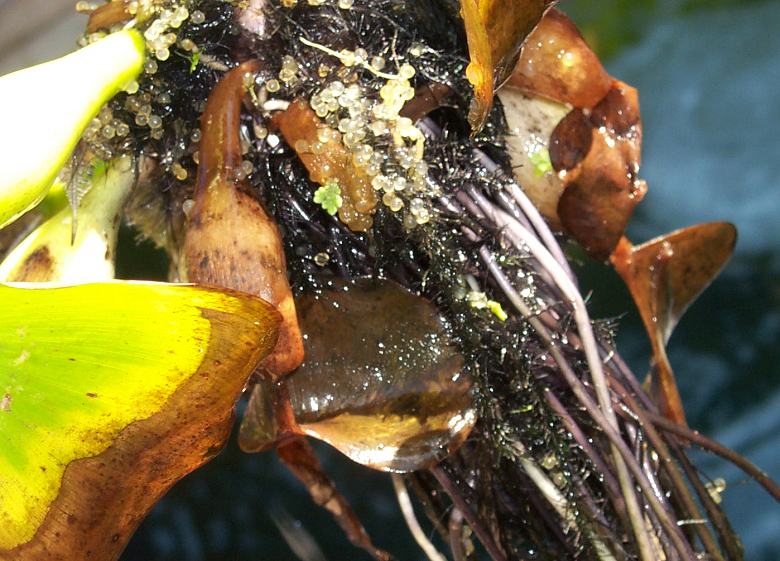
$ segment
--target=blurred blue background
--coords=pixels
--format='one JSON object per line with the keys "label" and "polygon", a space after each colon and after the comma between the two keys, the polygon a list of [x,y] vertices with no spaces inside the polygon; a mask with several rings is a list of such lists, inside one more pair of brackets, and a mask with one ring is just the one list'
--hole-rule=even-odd
{"label": "blurred blue background", "polygon": [[[730,220],[741,231],[734,260],[687,314],[670,341],[670,358],[677,373],[690,424],[735,449],[780,480],[780,164],[780,2],[721,0],[568,0],[560,6],[574,16],[593,45],[604,56],[609,72],[640,89],[645,138],[642,174],[651,186],[629,229],[630,238],[637,243],[679,227],[710,220]],[[123,556],[123,561],[296,560],[273,520],[311,533],[327,559],[368,559],[348,544],[330,517],[312,505],[306,494],[270,454],[246,456],[232,444],[215,462],[182,481],[147,519]],[[0,74],[70,50],[85,19],[72,13],[72,2],[60,0],[0,0]],[[399,517],[388,477],[356,466],[320,446],[326,467],[356,508],[378,545],[389,548],[402,561],[423,559]],[[748,561],[780,560],[780,507],[757,486],[729,464],[699,452],[696,461],[709,477],[728,481],[723,503],[744,542]],[[638,375],[645,371],[650,350],[625,288],[610,270],[588,262],[580,267],[583,286],[595,288],[590,304],[594,317],[621,317],[617,346]]]}

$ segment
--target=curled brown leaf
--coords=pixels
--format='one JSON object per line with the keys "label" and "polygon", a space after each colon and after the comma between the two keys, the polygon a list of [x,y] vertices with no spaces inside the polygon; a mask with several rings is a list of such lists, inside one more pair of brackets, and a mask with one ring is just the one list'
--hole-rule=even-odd
{"label": "curled brown leaf", "polygon": [[528,37],[520,56],[506,84],[509,87],[521,89],[535,95],[539,95],[581,108],[589,108],[595,105],[606,95],[612,84],[612,80],[593,51],[589,47],[572,21],[556,8],[546,13],[539,24]]}
{"label": "curled brown leaf", "polygon": [[113,0],[96,8],[90,15],[86,28],[87,33],[93,33],[102,30],[109,30],[112,26],[129,21],[133,17],[128,8],[129,1],[125,0]]}
{"label": "curled brown leaf", "polygon": [[651,386],[663,413],[669,418],[681,424],[686,424],[680,397],[665,350],[665,346],[683,313],[717,275],[731,256],[736,240],[736,229],[731,223],[715,222],[693,226],[675,231],[634,247],[627,239],[623,238],[611,258],[611,262],[630,290],[651,341],[654,357],[655,371],[651,381]]}
{"label": "curled brown leaf", "polygon": [[264,360],[261,366],[268,375],[277,378],[295,369],[303,360],[303,348],[292,294],[287,277],[285,256],[279,229],[245,183],[238,178],[242,157],[239,135],[241,107],[245,92],[245,74],[258,71],[259,61],[251,60],[243,63],[226,74],[210,94],[202,117],[201,128],[200,159],[193,206],[190,213],[183,245],[180,275],[182,279],[241,291],[256,295],[275,305],[283,317],[278,343],[273,353]]}
{"label": "curled brown leaf", "polygon": [[509,77],[520,55],[520,50],[529,34],[555,0],[461,0],[461,13],[464,21],[469,50],[470,62],[466,72],[470,83],[474,86],[474,99],[469,110],[469,122],[475,132],[483,127],[493,103],[494,93]]}
{"label": "curled brown leaf", "polygon": [[644,197],[647,187],[645,182],[637,177],[641,156],[641,123],[639,119],[637,90],[616,80],[613,87],[592,110],[587,119],[579,109],[574,109],[555,129],[551,138],[551,160],[556,171],[562,172],[565,188],[558,203],[558,215],[564,228],[596,259],[606,259],[614,249],[623,234],[634,208]]}
{"label": "curled brown leaf", "polygon": [[[621,238],[634,208],[646,193],[646,184],[638,178],[642,132],[637,91],[633,88],[609,76],[571,21],[560,11],[553,9],[547,12],[524,46],[519,60],[511,76],[501,91],[509,124],[538,121],[548,122],[549,118],[517,118],[520,112],[550,113],[548,105],[571,109],[557,123],[543,146],[533,146],[538,153],[547,148],[552,171],[531,175],[517,167],[516,175],[528,194],[554,226],[560,227],[572,236],[596,259],[606,259]],[[507,141],[516,166],[529,165],[522,139],[514,141],[510,136]],[[538,126],[536,133],[550,129]]]}

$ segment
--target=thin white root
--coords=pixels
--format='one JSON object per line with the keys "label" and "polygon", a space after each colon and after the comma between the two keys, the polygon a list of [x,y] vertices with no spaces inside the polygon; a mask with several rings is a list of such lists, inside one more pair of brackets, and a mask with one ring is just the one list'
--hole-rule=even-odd
{"label": "thin white root", "polygon": [[391,477],[400,508],[410,532],[427,557],[431,561],[447,561],[446,557],[441,554],[430,541],[425,534],[416,518],[408,492],[401,476],[397,474],[392,474]]}

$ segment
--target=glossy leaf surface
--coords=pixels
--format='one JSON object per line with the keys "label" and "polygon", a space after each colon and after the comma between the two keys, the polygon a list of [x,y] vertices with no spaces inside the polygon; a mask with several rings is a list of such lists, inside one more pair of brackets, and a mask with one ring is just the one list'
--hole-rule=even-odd
{"label": "glossy leaf surface", "polygon": [[43,198],[89,122],[98,112],[102,105],[136,77],[142,68],[144,57],[144,41],[136,31],[121,31],[62,58],[0,77],[0,120],[4,124],[0,139],[0,228],[33,206]]}
{"label": "glossy leaf surface", "polygon": [[242,161],[241,144],[239,134],[242,101],[245,95],[245,75],[259,70],[258,60],[248,60],[225,74],[209,95],[201,120],[202,135],[199,147],[199,165],[193,206],[187,222],[180,266],[180,279],[238,290],[261,297],[275,306],[283,318],[277,348],[263,363],[263,370],[269,376],[278,377],[291,371],[302,362],[303,347],[297,323],[294,301],[287,277],[285,253],[279,228],[252,193],[252,188],[236,177]]}
{"label": "glossy leaf surface", "polygon": [[[240,434],[240,445],[251,451],[270,447],[281,431],[296,431],[328,442],[355,461],[374,468],[392,471],[410,471],[423,468],[441,459],[465,439],[476,418],[471,403],[471,381],[463,371],[463,358],[449,340],[438,312],[433,304],[388,281],[362,279],[352,284],[334,281],[317,295],[306,295],[298,300],[298,309],[305,340],[305,360],[302,366],[279,385],[259,384],[254,391]],[[279,417],[280,392],[288,392],[294,421]]]}
{"label": "glossy leaf surface", "polygon": [[572,21],[565,15],[556,9],[548,11],[530,35],[522,50],[521,55],[511,75],[506,83],[506,87],[522,89],[529,93],[572,105],[578,108],[589,108],[595,106],[606,94],[612,85],[612,79],[606,72],[595,53],[589,47]]}
{"label": "glossy leaf surface", "polygon": [[461,12],[464,22],[469,49],[470,63],[466,71],[469,82],[473,85],[475,97],[470,108],[469,121],[473,130],[477,131],[481,129],[492,106],[494,92],[510,75],[520,55],[520,50],[529,33],[533,30],[554,0],[461,0]]}
{"label": "glossy leaf surface", "polygon": [[716,222],[693,226],[679,230],[634,247],[624,237],[611,259],[612,263],[627,285],[637,306],[653,347],[656,376],[652,381],[654,392],[664,413],[671,419],[684,425],[685,419],[683,408],[670,365],[665,352],[665,346],[684,311],[712,281],[724,266],[732,254],[736,238],[736,228],[730,223]]}
{"label": "glossy leaf surface", "polygon": [[[606,259],[618,243],[636,206],[644,196],[648,185],[638,177],[641,154],[642,128],[637,90],[608,75],[571,20],[558,10],[552,9],[547,12],[528,38],[512,74],[500,92],[510,130],[519,132],[519,138],[508,137],[507,141],[517,178],[530,198],[554,226],[563,229],[574,238],[596,259]],[[549,161],[555,173],[528,173],[533,167],[533,156],[549,152]]]}
{"label": "glossy leaf surface", "polygon": [[115,559],[146,512],[174,482],[209,459],[222,446],[229,433],[234,404],[253,368],[275,343],[279,316],[268,303],[254,297],[190,286],[120,282],[57,288],[33,288],[29,285],[0,285],[0,559],[22,561],[31,559],[72,558],[73,551],[93,560]]}
{"label": "glossy leaf surface", "polygon": [[551,138],[550,155],[553,168],[559,172],[565,172],[564,181],[565,187],[558,204],[558,215],[563,227],[596,259],[607,259],[622,236],[635,207],[643,199],[648,185],[638,176],[641,157],[642,127],[639,112],[638,95],[636,89],[616,80],[608,93],[587,115],[576,108],[556,127]]}

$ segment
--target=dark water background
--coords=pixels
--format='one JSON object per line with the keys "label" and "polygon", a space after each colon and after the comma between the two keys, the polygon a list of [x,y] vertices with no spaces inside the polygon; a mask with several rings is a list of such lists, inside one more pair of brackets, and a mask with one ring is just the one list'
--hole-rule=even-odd
{"label": "dark water background", "polygon": [[[780,480],[780,192],[780,2],[766,2],[615,0],[597,2],[582,0],[568,4],[602,52],[614,54],[607,62],[610,72],[640,89],[645,131],[643,174],[651,187],[631,226],[630,237],[637,243],[679,227],[710,220],[728,220],[736,223],[741,233],[734,259],[723,274],[687,314],[672,339],[669,356],[677,372],[690,424],[742,453]],[[313,535],[328,560],[368,558],[350,547],[330,517],[312,505],[296,481],[281,468],[271,454],[246,456],[232,444],[216,461],[182,481],[151,513],[123,556],[124,561],[296,560],[273,521],[289,519]],[[399,517],[388,477],[359,467],[320,446],[326,467],[355,507],[377,543],[403,560],[423,560]],[[737,469],[708,455],[697,454],[697,463],[711,478],[724,477],[728,483],[723,502],[745,544],[748,561],[780,560],[780,507]],[[582,284],[595,289],[591,305],[594,317],[618,316],[632,309],[626,291],[610,271],[591,263],[581,266]],[[623,315],[617,346],[638,374],[646,370],[648,346],[635,313]]]}

